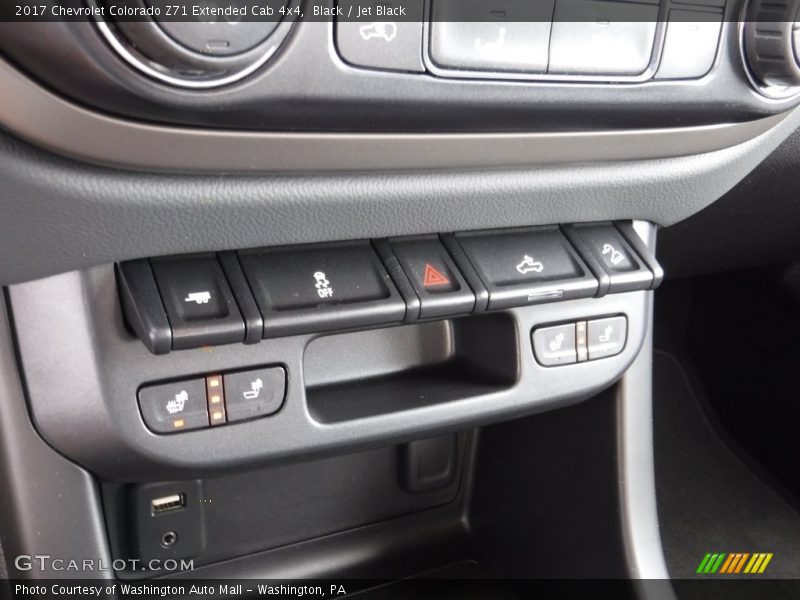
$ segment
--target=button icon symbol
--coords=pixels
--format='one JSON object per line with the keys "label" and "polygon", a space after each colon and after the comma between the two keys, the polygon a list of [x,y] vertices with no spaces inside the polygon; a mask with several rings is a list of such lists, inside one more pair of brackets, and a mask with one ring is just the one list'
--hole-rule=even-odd
{"label": "button icon symbol", "polygon": [[535,261],[532,257],[528,255],[524,255],[522,261],[516,266],[516,270],[521,274],[526,274],[532,272],[541,273],[544,269],[544,265],[539,261]]}
{"label": "button icon symbol", "polygon": [[170,415],[178,413],[184,411],[185,404],[188,399],[188,394],[185,390],[181,390],[178,394],[175,395],[174,399],[167,402],[166,407],[167,410]]}
{"label": "button icon symbol", "polygon": [[562,333],[558,333],[548,344],[549,350],[552,352],[558,352],[561,348],[565,339],[565,335]]}
{"label": "button icon symbol", "polygon": [[210,301],[211,297],[211,293],[207,291],[203,291],[199,292],[194,292],[188,294],[184,301],[188,303],[193,302],[199,305],[206,304]]}
{"label": "button icon symbol", "polygon": [[611,243],[607,243],[603,245],[602,251],[602,255],[609,256],[609,261],[615,266],[619,265],[623,261],[625,260],[625,255],[621,252],[616,249]]}
{"label": "button icon symbol", "polygon": [[497,36],[494,41],[485,41],[479,37],[475,38],[474,45],[475,50],[482,54],[490,54],[499,50],[504,46],[505,39],[507,31],[506,28],[501,26],[498,30]]}
{"label": "button icon symbol", "polygon": [[359,32],[360,36],[366,41],[373,39],[382,39],[386,42],[392,42],[395,38],[397,34],[397,25],[393,22],[376,22],[360,27]]}
{"label": "button icon symbol", "polygon": [[608,342],[611,338],[612,333],[613,335],[613,326],[605,326],[604,333],[598,336],[598,340],[603,343]]}
{"label": "button icon symbol", "polygon": [[325,273],[320,271],[316,271],[313,275],[316,281],[315,286],[316,287],[318,296],[323,299],[332,297],[334,292],[331,286],[330,288],[330,281],[326,277]]}
{"label": "button icon symbol", "polygon": [[426,263],[425,266],[423,278],[423,287],[435,287],[444,285],[448,285],[451,283],[448,277],[429,263]]}
{"label": "button icon symbol", "polygon": [[261,378],[258,378],[250,384],[251,389],[243,392],[243,397],[248,400],[258,399],[261,389],[263,389],[264,385]]}

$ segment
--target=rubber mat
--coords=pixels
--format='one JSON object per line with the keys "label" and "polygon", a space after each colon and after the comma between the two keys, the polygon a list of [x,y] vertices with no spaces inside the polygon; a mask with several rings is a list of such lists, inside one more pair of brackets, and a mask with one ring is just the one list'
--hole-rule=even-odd
{"label": "rubber mat", "polygon": [[765,573],[756,575],[735,574],[724,577],[777,578],[800,578],[800,516],[793,506],[753,471],[717,434],[703,410],[698,388],[682,366],[672,355],[657,350],[654,357],[654,408],[656,485],[662,542],[672,578],[696,578],[710,576],[695,574],[706,553],[773,553]]}

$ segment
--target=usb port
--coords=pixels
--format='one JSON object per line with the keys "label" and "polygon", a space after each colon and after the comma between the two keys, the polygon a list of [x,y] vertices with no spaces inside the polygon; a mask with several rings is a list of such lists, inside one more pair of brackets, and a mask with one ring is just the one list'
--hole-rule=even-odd
{"label": "usb port", "polygon": [[151,513],[154,516],[181,509],[186,506],[185,495],[182,493],[178,493],[153,499],[151,502]]}

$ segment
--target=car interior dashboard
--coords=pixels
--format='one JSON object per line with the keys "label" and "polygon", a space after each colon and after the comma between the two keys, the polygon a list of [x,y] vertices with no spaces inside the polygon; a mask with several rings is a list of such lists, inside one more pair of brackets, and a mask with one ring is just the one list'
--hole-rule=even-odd
{"label": "car interior dashboard", "polygon": [[[331,581],[372,597],[402,597],[403,581],[450,580],[475,597],[526,597],[530,580],[622,580],[633,597],[702,597],[690,582],[738,568],[706,553],[753,555],[752,573],[796,579],[800,484],[789,458],[796,449],[790,373],[800,276],[796,230],[800,133],[800,4],[757,0],[341,0],[39,0],[0,7],[0,571],[12,582],[73,578],[172,586],[195,580]],[[728,522],[705,511],[719,500]],[[758,507],[769,507],[770,525],[762,524]],[[91,569],[63,567],[90,558]]]}

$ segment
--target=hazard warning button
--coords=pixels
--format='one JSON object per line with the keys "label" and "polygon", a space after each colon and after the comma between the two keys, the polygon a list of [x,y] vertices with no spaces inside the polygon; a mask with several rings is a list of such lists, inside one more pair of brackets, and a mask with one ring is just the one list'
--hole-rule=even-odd
{"label": "hazard warning button", "polygon": [[422,280],[422,287],[429,291],[434,291],[451,290],[456,287],[451,276],[444,274],[445,268],[440,264],[438,269],[431,261],[426,260]]}
{"label": "hazard warning button", "polygon": [[420,301],[420,319],[437,318],[471,313],[475,303],[474,295],[445,248],[444,248],[436,235],[407,238],[396,238],[388,240],[391,246]]}

